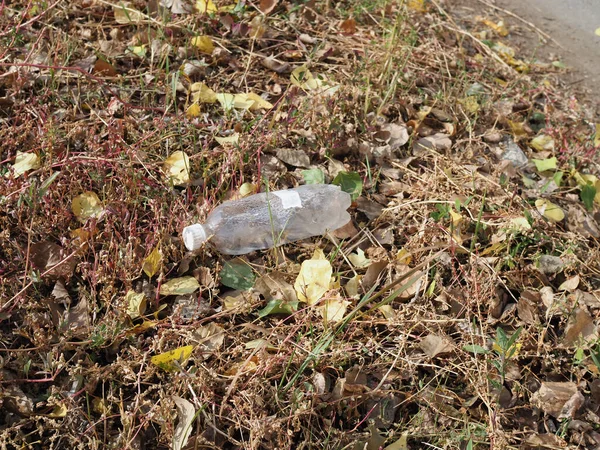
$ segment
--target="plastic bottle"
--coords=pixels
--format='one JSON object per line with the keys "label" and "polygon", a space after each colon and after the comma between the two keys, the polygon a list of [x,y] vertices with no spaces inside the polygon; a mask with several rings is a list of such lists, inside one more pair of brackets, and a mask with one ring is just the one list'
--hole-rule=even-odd
{"label": "plastic bottle", "polygon": [[182,235],[185,246],[191,251],[198,250],[207,239],[220,252],[232,255],[244,254],[256,250],[265,249],[314,236],[325,234],[327,230],[334,230],[341,227],[351,220],[347,210],[351,203],[351,197],[338,186],[321,184],[309,184],[286,190],[266,192],[252,195],[238,200],[227,201],[215,208],[208,216],[205,224],[195,224],[184,228]]}

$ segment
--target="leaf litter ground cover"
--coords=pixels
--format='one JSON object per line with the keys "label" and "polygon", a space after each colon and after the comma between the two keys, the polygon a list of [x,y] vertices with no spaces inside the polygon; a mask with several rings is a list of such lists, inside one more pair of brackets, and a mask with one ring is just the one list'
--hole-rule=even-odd
{"label": "leaf litter ground cover", "polygon": [[[88,0],[72,2],[20,2],[0,5],[0,180],[0,441],[4,448],[414,448],[599,448],[600,383],[598,225],[599,212],[598,126],[560,82],[561,64],[529,60],[502,40],[508,29],[496,11],[485,11],[480,18],[454,18],[451,4],[440,2],[264,2],[242,4],[209,1],[117,2]],[[329,235],[235,258],[224,257],[207,246],[194,255],[186,253],[179,235],[184,226],[203,219],[219,202],[266,190],[317,182],[336,183],[353,196],[352,222]]]}

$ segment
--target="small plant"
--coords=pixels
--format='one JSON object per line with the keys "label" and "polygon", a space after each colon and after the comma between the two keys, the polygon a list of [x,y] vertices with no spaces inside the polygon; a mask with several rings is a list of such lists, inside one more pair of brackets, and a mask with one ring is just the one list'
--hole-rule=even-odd
{"label": "small plant", "polygon": [[511,336],[507,335],[503,328],[499,327],[496,330],[496,336],[491,350],[477,345],[468,345],[464,347],[464,350],[477,354],[491,355],[495,356],[490,362],[496,369],[501,377],[501,382],[489,379],[494,386],[499,388],[504,384],[506,376],[506,371],[509,362],[518,352],[521,346],[517,341],[523,328],[519,327]]}

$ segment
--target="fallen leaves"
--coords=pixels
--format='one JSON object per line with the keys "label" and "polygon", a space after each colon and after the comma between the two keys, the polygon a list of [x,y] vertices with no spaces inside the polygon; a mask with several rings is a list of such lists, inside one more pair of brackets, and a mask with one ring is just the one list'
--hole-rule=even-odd
{"label": "fallen leaves", "polygon": [[[12,167],[12,175],[15,179],[30,170],[37,169],[40,167],[40,160],[36,153],[29,153],[17,152],[16,158],[14,163]],[[7,178],[11,176],[11,172],[6,172],[5,177]]]}
{"label": "fallen leaves", "polygon": [[331,279],[333,270],[331,264],[325,257],[321,249],[316,249],[311,259],[303,261],[299,274],[295,282],[294,286],[299,300],[306,303],[310,306],[318,302],[330,288]]}
{"label": "fallen leaves", "polygon": [[90,191],[86,191],[73,199],[71,207],[73,213],[79,221],[84,222],[91,218],[97,218],[104,210],[102,203],[95,192]]}
{"label": "fallen leaves", "polygon": [[190,276],[186,276],[169,280],[160,286],[159,294],[163,296],[191,294],[200,288],[198,281],[194,277]]}
{"label": "fallen leaves", "polygon": [[164,169],[170,181],[177,186],[184,186],[190,181],[190,163],[188,155],[182,151],[175,151],[164,161]]}

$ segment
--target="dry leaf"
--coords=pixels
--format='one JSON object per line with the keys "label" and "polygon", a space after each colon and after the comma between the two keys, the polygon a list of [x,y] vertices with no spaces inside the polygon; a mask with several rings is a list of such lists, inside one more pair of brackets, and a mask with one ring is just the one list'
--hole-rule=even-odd
{"label": "dry leaf", "polygon": [[300,272],[296,280],[294,285],[299,301],[306,302],[309,306],[314,304],[329,290],[332,274],[332,267],[330,263],[325,257],[321,249],[316,249],[311,259],[306,260],[302,263]]}
{"label": "dry leaf", "polygon": [[151,363],[167,371],[173,371],[178,369],[191,355],[195,346],[189,345],[187,346],[183,346],[167,352],[156,355],[151,358]]}
{"label": "dry leaf", "polygon": [[195,47],[199,49],[200,51],[209,55],[214,51],[214,45],[210,37],[205,35],[196,36],[191,39],[190,44]]}
{"label": "dry leaf", "polygon": [[325,323],[335,323],[341,321],[346,314],[347,308],[350,302],[345,300],[339,296],[332,298],[326,299],[323,305],[319,306],[318,310],[323,318]]}
{"label": "dry leaf", "polygon": [[173,450],[182,450],[185,446],[193,429],[192,425],[196,415],[195,409],[192,403],[185,399],[175,396],[171,396],[176,405],[178,417],[178,422],[173,434],[172,447]]}
{"label": "dry leaf", "polygon": [[544,411],[544,412],[557,418],[559,417],[562,411],[563,407],[571,397],[578,392],[577,385],[572,382],[542,382],[540,389],[534,393],[531,399],[531,403]]}
{"label": "dry leaf", "polygon": [[[28,171],[34,169],[40,168],[40,161],[38,156],[34,153],[27,153],[17,152],[14,165],[12,167],[12,176],[16,178]],[[11,172],[7,172],[5,175],[7,178],[11,176]]]}
{"label": "dry leaf", "polygon": [[198,12],[202,14],[204,13],[213,14],[218,12],[217,8],[212,0],[196,0],[194,7],[194,9]]}
{"label": "dry leaf", "polygon": [[190,91],[192,95],[192,101],[195,103],[209,103],[211,104],[217,101],[216,93],[205,84],[206,83],[197,82],[190,85]]}
{"label": "dry leaf", "polygon": [[169,178],[175,186],[179,186],[186,185],[190,179],[190,173],[189,166],[190,168],[189,157],[182,151],[176,151],[167,158],[164,163],[164,168]]}
{"label": "dry leaf", "polygon": [[48,279],[68,278],[72,275],[76,265],[76,259],[72,257],[65,260],[66,252],[60,245],[51,242],[43,241],[31,245],[30,252],[31,261],[34,267],[40,270]]}
{"label": "dry leaf", "polygon": [[576,275],[566,280],[559,286],[558,290],[561,291],[567,291],[572,292],[576,290],[579,285],[580,279],[579,275]]}
{"label": "dry leaf", "polygon": [[79,221],[84,222],[88,219],[94,217],[98,217],[104,210],[101,202],[96,193],[90,191],[86,191],[73,199],[72,204],[72,210],[74,214]]}
{"label": "dry leaf", "polygon": [[362,268],[367,267],[371,265],[371,260],[366,257],[364,252],[361,248],[357,248],[357,253],[353,253],[347,256],[349,260],[355,268]]}
{"label": "dry leaf", "polygon": [[169,281],[161,285],[159,293],[163,296],[174,295],[181,295],[190,294],[194,292],[200,288],[198,281],[193,276],[188,276],[186,277],[176,278]]}
{"label": "dry leaf", "polygon": [[199,117],[201,113],[201,109],[198,103],[192,103],[187,109],[185,113],[185,114],[188,119],[191,119]]}
{"label": "dry leaf", "polygon": [[354,34],[357,30],[356,23],[355,19],[351,18],[348,18],[341,23],[340,28],[340,29],[343,34],[350,35]]}
{"label": "dry leaf", "polygon": [[581,344],[583,342],[596,340],[598,336],[597,328],[589,312],[583,308],[576,308],[571,315],[565,329],[563,340],[563,344],[567,346],[572,346]]}
{"label": "dry leaf", "polygon": [[134,8],[130,2],[126,1],[121,1],[114,5],[113,6],[113,11],[116,22],[120,24],[126,24],[137,23],[144,19],[145,15],[139,11]]}
{"label": "dry leaf", "polygon": [[212,322],[197,328],[193,335],[198,345],[203,352],[203,358],[205,359],[209,358],[212,354],[222,346],[225,338],[225,330],[220,326]]}
{"label": "dry leaf", "polygon": [[267,15],[274,10],[278,3],[278,0],[260,0],[259,9],[263,14]]}
{"label": "dry leaf", "polygon": [[538,136],[531,140],[530,146],[539,152],[548,151],[554,151],[555,145],[553,138],[544,134]]}
{"label": "dry leaf", "polygon": [[162,255],[158,247],[155,247],[153,250],[145,259],[142,266],[142,269],[148,277],[152,277],[160,270],[162,261]]}
{"label": "dry leaf", "polygon": [[232,135],[224,137],[215,136],[215,140],[222,146],[231,145],[237,145],[239,142],[239,137],[240,137],[239,133],[233,133]]}
{"label": "dry leaf", "polygon": [[147,304],[146,297],[144,293],[137,293],[133,290],[129,290],[125,296],[125,303],[127,306],[127,313],[132,320],[142,316],[145,312]]}
{"label": "dry leaf", "polygon": [[419,344],[420,348],[430,357],[432,358],[440,354],[446,354],[452,351],[454,346],[452,341],[448,337],[435,335],[436,334],[430,334],[421,340]]}
{"label": "dry leaf", "polygon": [[220,103],[226,113],[232,110],[235,106],[235,97],[233,94],[225,93],[216,93],[215,96],[216,100]]}

